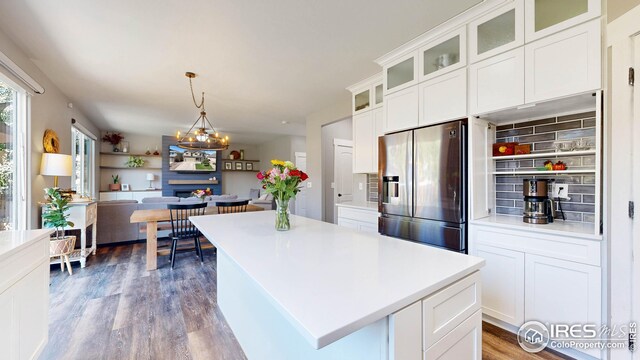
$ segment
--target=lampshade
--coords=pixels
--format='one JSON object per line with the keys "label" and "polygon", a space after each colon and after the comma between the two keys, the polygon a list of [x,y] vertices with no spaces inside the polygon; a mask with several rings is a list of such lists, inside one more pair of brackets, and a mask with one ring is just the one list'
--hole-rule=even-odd
{"label": "lampshade", "polygon": [[72,176],[72,159],[71,155],[52,153],[43,153],[40,170],[40,175],[57,176]]}
{"label": "lampshade", "polygon": [[154,179],[154,174],[150,173],[147,173],[146,176],[146,180],[151,181],[155,180]]}

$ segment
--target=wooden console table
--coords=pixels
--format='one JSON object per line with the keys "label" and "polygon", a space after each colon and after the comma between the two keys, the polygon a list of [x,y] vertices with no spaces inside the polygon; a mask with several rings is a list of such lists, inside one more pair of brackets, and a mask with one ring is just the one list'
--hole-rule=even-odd
{"label": "wooden console table", "polygon": [[[146,244],[146,251],[147,255],[146,260],[146,271],[157,270],[157,253],[158,249],[157,240],[158,222],[170,222],[170,213],[168,209],[150,209],[148,210],[135,210],[130,217],[130,223],[146,223],[146,233],[147,237]],[[247,212],[256,211],[263,211],[264,208],[255,205],[248,204],[247,207]],[[217,214],[217,207],[214,206],[205,208],[205,214],[210,215]]]}
{"label": "wooden console table", "polygon": [[[70,261],[75,262],[80,262],[81,268],[86,267],[86,258],[90,255],[95,255],[97,248],[96,238],[97,234],[97,202],[93,201],[77,201],[75,202],[69,202],[69,216],[68,220],[74,223],[74,226],[65,228],[65,230],[80,230],[80,248],[75,250],[70,256]],[[89,226],[91,226],[92,234],[91,244],[89,248],[87,248],[87,238],[86,231]],[[60,264],[60,259],[52,259],[51,264]],[[42,207],[47,204],[41,203]],[[42,225],[44,226],[44,220]]]}

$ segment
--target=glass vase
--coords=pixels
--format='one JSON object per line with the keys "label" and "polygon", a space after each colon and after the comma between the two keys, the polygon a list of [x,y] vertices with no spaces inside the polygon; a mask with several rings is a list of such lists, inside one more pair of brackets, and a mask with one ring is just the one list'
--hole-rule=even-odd
{"label": "glass vase", "polygon": [[290,230],[290,226],[289,211],[288,206],[289,204],[289,200],[279,199],[275,199],[276,203],[276,218],[275,227],[277,231],[286,231]]}

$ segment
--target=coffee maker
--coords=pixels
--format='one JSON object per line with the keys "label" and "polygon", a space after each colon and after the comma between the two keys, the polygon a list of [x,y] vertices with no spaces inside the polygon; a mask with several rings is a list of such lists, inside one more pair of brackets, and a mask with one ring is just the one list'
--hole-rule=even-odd
{"label": "coffee maker", "polygon": [[546,224],[554,222],[555,210],[554,201],[548,197],[548,186],[549,180],[545,179],[524,179],[523,182],[524,207],[523,220],[525,223],[538,224]]}

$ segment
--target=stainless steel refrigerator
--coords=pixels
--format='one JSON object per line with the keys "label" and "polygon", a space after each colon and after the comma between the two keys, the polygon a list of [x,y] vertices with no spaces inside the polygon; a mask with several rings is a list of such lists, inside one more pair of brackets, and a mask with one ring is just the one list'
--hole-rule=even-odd
{"label": "stainless steel refrigerator", "polygon": [[466,209],[467,205],[467,124],[466,119],[432,126],[390,134],[379,138],[379,210],[381,214],[379,221],[379,232],[386,235],[466,253],[467,249]]}

